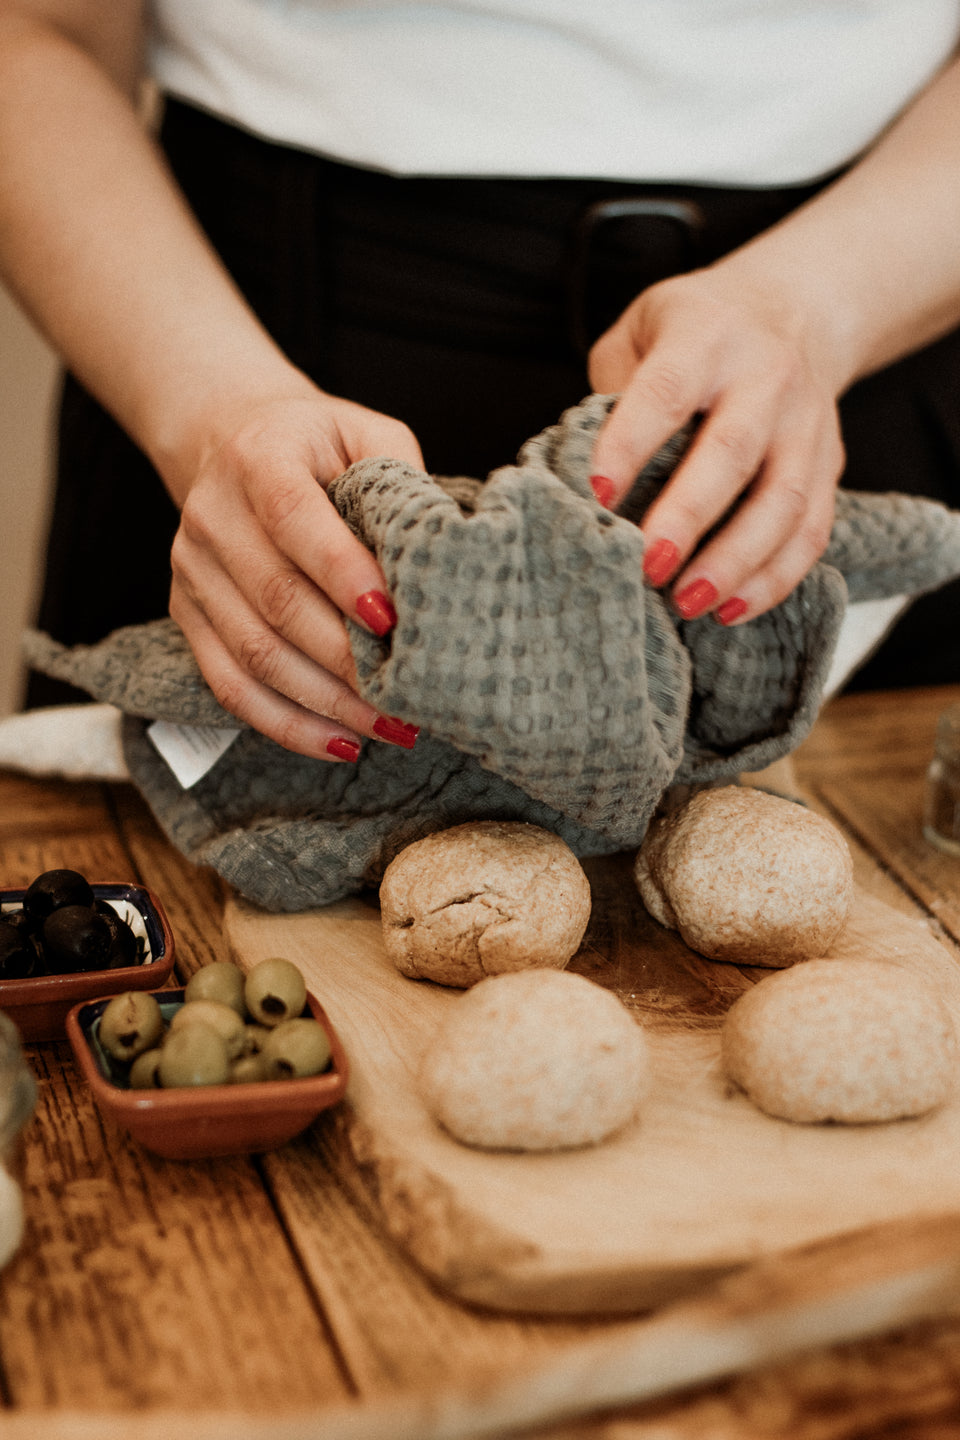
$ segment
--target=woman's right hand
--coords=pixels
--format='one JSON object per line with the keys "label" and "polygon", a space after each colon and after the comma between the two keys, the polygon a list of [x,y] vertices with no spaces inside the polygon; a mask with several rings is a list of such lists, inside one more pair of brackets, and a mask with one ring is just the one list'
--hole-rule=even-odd
{"label": "woman's right hand", "polygon": [[420,467],[423,462],[416,439],[404,424],[347,401],[328,396],[306,383],[285,394],[257,402],[232,423],[219,417],[214,438],[204,441],[173,546],[170,612],[184,632],[209,687],[225,709],[289,750],[316,758],[353,760],[364,735],[411,748],[417,728],[379,713],[356,693],[356,676],[344,615],[376,634],[386,634],[396,620],[380,565],[340,518],[324,491],[327,484],[357,459],[386,454]]}
{"label": "woman's right hand", "polygon": [[0,274],[81,382],[109,410],[154,464],[183,513],[172,556],[171,613],[181,626],[215,695],[228,711],[290,750],[330,760],[355,758],[365,735],[410,747],[417,729],[382,716],[358,696],[344,615],[376,631],[389,630],[392,615],[385,579],[375,559],[341,521],[325,495],[325,485],[355,460],[384,453],[421,466],[418,443],[401,423],[322,393],[287,360],[246,302],[190,211],[137,108],[143,42],[142,5],[133,0],[93,6],[80,0],[0,0]]}

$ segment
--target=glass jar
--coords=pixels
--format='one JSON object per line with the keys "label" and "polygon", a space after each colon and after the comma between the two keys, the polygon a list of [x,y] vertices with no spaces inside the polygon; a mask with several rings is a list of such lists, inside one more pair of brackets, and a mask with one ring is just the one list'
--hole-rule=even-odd
{"label": "glass jar", "polygon": [[5,1013],[0,1012],[0,1266],[5,1265],[18,1248],[24,1233],[24,1206],[19,1171],[21,1134],[35,1107],[37,1096],[36,1082],[24,1056],[17,1028]]}
{"label": "glass jar", "polygon": [[941,851],[960,857],[960,704],[950,707],[939,717],[936,733],[934,755],[927,773],[927,786],[923,822],[923,834],[927,841]]}

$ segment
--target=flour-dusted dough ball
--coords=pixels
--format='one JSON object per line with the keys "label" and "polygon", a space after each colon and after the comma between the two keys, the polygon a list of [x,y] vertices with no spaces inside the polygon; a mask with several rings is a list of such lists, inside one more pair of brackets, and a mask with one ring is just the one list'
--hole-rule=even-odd
{"label": "flour-dusted dough ball", "polygon": [[683,808],[652,822],[636,860],[634,874],[644,905],[658,922],[679,932],[689,947],[712,959],[776,968],[824,955],[845,925],[853,894],[853,868],[847,842],[831,822],[800,804],[747,787],[731,786],[698,792]]}
{"label": "flour-dusted dough ball", "polygon": [[923,976],[889,962],[865,960],[814,960],[763,979],[737,1000],[728,1013],[721,1033],[724,1072],[767,1114],[798,1122],[878,1122],[921,1115],[948,1099],[956,1091],[958,1048],[954,1023],[935,986]]}
{"label": "flour-dusted dough ball", "polygon": [[389,958],[404,975],[466,988],[487,976],[534,966],[563,968],[579,947],[591,910],[590,884],[577,858],[561,838],[534,825],[516,822],[478,821],[437,832],[407,846],[387,867],[379,890],[384,941]]}
{"label": "flour-dusted dough ball", "polygon": [[647,1041],[641,1029],[615,994],[574,973],[547,969],[534,969],[487,978],[454,1002],[423,1058],[419,1074],[420,1092],[430,1113],[450,1134],[467,1145],[484,1148],[540,1151],[596,1144],[625,1125],[635,1115],[648,1087]]}

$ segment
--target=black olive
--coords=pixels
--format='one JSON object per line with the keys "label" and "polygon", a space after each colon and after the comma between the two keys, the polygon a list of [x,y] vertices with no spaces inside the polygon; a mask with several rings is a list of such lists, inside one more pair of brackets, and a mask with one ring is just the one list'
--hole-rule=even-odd
{"label": "black olive", "polygon": [[55,869],[43,873],[35,878],[25,893],[23,901],[24,908],[40,922],[59,908],[70,906],[92,907],[95,903],[92,888],[81,873],[69,869]]}
{"label": "black olive", "polygon": [[16,979],[27,978],[43,972],[39,951],[33,936],[21,928],[7,923],[5,919],[0,924],[0,979]]}
{"label": "black olive", "polygon": [[0,917],[3,923],[15,929],[22,935],[34,935],[39,928],[38,922],[30,913],[22,907],[3,911]]}
{"label": "black olive", "polygon": [[138,959],[137,938],[129,925],[107,902],[98,899],[94,911],[106,922],[111,934],[111,945],[108,963],[108,968],[120,968],[135,965]]}
{"label": "black olive", "polygon": [[83,972],[109,968],[113,938],[107,921],[90,906],[68,905],[56,909],[43,923],[42,940],[47,966],[52,973]]}

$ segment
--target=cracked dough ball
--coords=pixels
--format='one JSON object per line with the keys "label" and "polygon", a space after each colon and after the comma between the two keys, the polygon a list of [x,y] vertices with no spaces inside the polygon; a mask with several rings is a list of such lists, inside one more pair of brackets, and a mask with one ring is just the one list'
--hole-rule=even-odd
{"label": "cracked dough ball", "polygon": [[937,989],[921,975],[888,962],[865,960],[815,960],[761,980],[735,1002],[727,1014],[722,1031],[722,1059],[725,1072],[760,1109],[773,1116],[799,1122],[877,1122],[922,1115],[955,1093],[958,1054],[955,1027]]}
{"label": "cracked dough ball", "polygon": [[387,867],[379,890],[383,933],[388,956],[403,974],[465,988],[490,975],[532,967],[564,967],[579,947],[591,912],[591,894],[588,879],[569,847],[556,835],[526,823],[486,821],[463,824],[428,836],[406,847]]}
{"label": "cracked dough ball", "polygon": [[455,1002],[424,1055],[419,1072],[420,1093],[430,1113],[452,1136],[468,1145],[483,1148],[538,1151],[596,1144],[625,1125],[636,1113],[648,1089],[647,1041],[642,1030],[616,995],[574,973],[544,968],[486,978]]}
{"label": "cracked dough ball", "polygon": [[698,792],[682,809],[653,821],[635,862],[634,877],[646,908],[659,923],[678,931],[689,947],[712,959],[776,968],[825,954],[845,924],[853,895],[853,866],[846,840],[830,821],[797,803],[747,787],[731,786]]}

